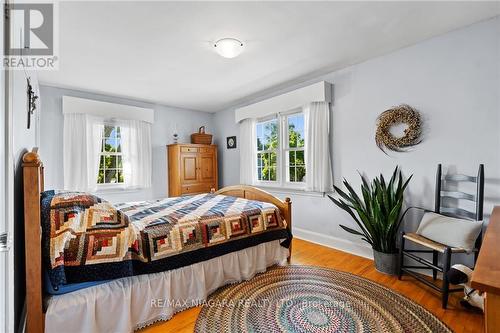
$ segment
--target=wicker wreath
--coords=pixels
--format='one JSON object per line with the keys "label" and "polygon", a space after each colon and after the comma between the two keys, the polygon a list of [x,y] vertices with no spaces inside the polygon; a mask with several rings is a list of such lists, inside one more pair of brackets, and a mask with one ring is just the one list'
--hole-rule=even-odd
{"label": "wicker wreath", "polygon": [[[378,147],[385,152],[384,148],[398,152],[403,152],[408,148],[418,144],[421,142],[421,118],[419,112],[408,105],[403,104],[384,111],[378,118],[377,121],[377,128],[375,136],[375,140]],[[404,132],[403,136],[397,137],[391,134],[390,129],[394,126],[400,124],[408,125]]]}

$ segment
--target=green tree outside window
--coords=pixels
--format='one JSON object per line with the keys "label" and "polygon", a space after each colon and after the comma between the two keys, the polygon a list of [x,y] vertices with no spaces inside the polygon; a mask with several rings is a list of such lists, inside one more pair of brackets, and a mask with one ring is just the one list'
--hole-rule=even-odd
{"label": "green tree outside window", "polygon": [[104,127],[101,148],[98,178],[98,184],[116,184],[125,182],[124,181],[121,142],[120,126],[105,125]]}
{"label": "green tree outside window", "polygon": [[[278,168],[277,161],[279,142],[279,134],[278,121],[275,119],[263,122],[257,124],[257,179],[260,181],[276,181]],[[284,158],[286,159],[287,177],[289,182],[303,182],[306,172],[305,165],[304,150],[305,142],[303,134],[303,114],[287,116],[288,134],[287,132],[288,146],[284,150]]]}

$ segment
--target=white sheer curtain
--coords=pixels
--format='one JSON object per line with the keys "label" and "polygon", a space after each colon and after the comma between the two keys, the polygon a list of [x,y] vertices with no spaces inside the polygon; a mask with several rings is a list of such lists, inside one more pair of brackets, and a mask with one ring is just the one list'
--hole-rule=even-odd
{"label": "white sheer curtain", "polygon": [[325,192],[331,191],[332,187],[332,179],[329,136],[330,120],[330,107],[328,102],[314,102],[304,107],[305,148],[306,180],[306,191]]}
{"label": "white sheer curtain", "polygon": [[240,184],[252,185],[256,176],[256,158],[255,154],[256,148],[256,123],[255,119],[250,118],[243,120],[240,124],[240,135],[239,139],[240,145]]}
{"label": "white sheer curtain", "polygon": [[151,187],[152,161],[151,130],[151,124],[140,120],[125,120],[119,122],[121,133],[122,154],[123,162],[124,181],[125,187],[130,189],[137,188],[147,188]]}
{"label": "white sheer curtain", "polygon": [[92,192],[96,190],[99,164],[99,157],[104,123],[102,118],[97,117],[86,114],[64,114],[63,147],[63,157],[64,189],[76,191],[85,191]]}

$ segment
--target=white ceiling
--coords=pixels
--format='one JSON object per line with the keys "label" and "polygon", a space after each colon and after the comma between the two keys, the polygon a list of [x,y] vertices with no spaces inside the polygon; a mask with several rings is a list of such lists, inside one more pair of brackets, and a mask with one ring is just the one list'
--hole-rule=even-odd
{"label": "white ceiling", "polygon": [[[273,87],[299,82],[418,42],[429,38],[500,14],[500,2],[251,2],[61,2],[59,7],[60,55],[59,71],[39,72],[40,83],[127,97],[174,106],[212,112],[232,106]],[[236,59],[225,59],[213,52],[211,42],[224,37],[235,37],[245,42],[245,51]]]}

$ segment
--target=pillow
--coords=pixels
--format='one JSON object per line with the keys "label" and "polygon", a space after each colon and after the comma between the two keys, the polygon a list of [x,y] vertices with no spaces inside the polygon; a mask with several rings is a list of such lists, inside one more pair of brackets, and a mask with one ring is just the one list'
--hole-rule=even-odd
{"label": "pillow", "polygon": [[473,221],[450,217],[430,212],[424,214],[416,233],[436,242],[452,247],[465,249],[467,252],[471,252],[475,246],[475,242],[481,231],[483,222],[481,221]]}

